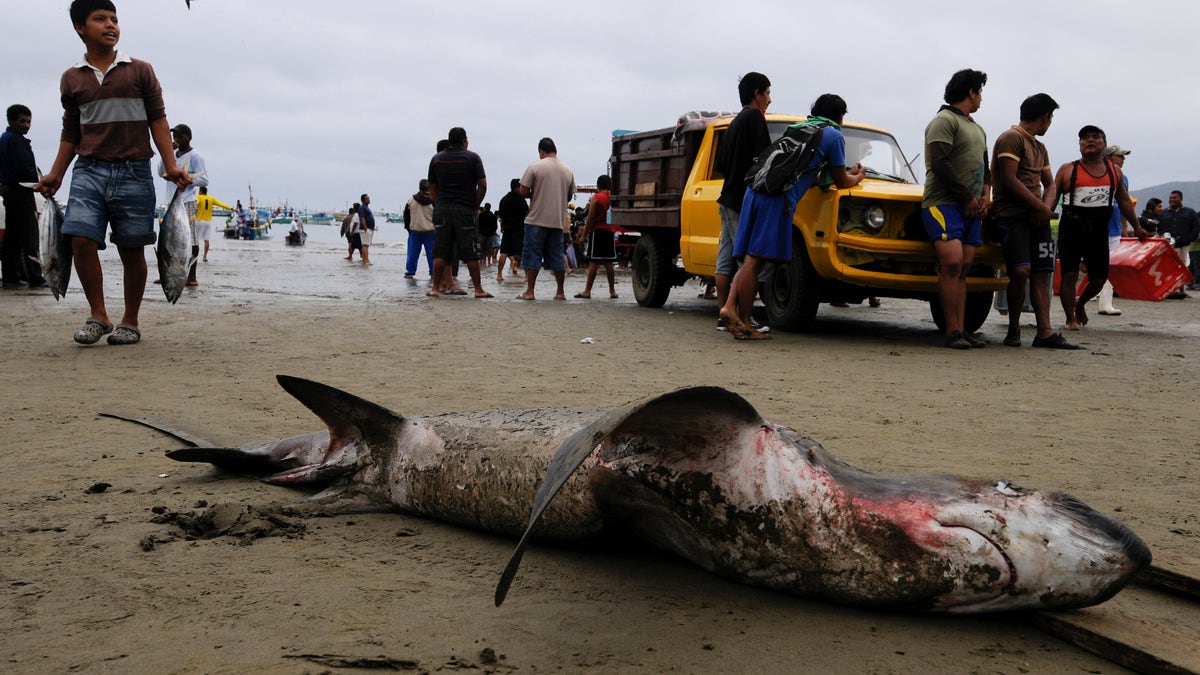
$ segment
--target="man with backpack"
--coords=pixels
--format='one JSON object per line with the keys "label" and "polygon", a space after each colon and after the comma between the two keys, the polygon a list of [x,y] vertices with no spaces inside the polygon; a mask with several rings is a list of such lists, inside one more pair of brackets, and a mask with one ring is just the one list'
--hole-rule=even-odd
{"label": "man with backpack", "polygon": [[[792,256],[793,218],[796,206],[824,169],[838,189],[845,189],[858,184],[864,177],[864,168],[859,164],[848,170],[845,165],[845,140],[840,130],[847,108],[845,101],[836,94],[823,94],[814,102],[808,119],[788,129],[784,138],[805,138],[809,143],[792,144],[791,152],[806,154],[811,158],[783,181],[782,192],[775,194],[761,192],[752,185],[745,192],[733,245],[732,257],[744,261],[733,278],[728,298],[720,310],[720,317],[736,340],[769,339],[768,335],[750,326],[750,315],[757,289],[758,275],[766,261],[790,261]],[[776,153],[782,165],[788,165],[789,155]],[[776,151],[776,144],[771,144],[763,154]],[[759,165],[763,158],[761,154],[754,164]],[[822,127],[818,130],[805,129],[814,126]],[[772,185],[769,192],[775,192],[776,185]]]}

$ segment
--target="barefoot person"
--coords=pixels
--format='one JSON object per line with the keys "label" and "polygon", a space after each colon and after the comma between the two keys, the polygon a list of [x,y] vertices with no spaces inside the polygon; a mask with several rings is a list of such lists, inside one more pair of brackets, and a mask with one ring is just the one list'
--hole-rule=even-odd
{"label": "barefoot person", "polygon": [[732,257],[743,261],[733,277],[728,297],[719,314],[730,334],[737,340],[769,339],[769,335],[751,326],[751,312],[758,285],[758,277],[766,261],[790,261],[792,256],[793,218],[797,205],[821,173],[814,168],[824,165],[836,188],[843,189],[859,184],[865,175],[860,163],[848,170],[845,165],[845,139],[840,129],[847,109],[845,101],[839,95],[828,93],[822,95],[812,104],[810,117],[794,126],[827,125],[822,132],[817,148],[804,172],[792,187],[780,195],[762,194],[751,188],[746,190],[733,243]]}
{"label": "barefoot person", "polygon": [[615,233],[607,223],[607,218],[610,202],[610,190],[611,182],[609,176],[602,175],[597,178],[597,192],[591,197],[587,206],[585,226],[581,230],[578,236],[578,243],[586,242],[587,256],[589,260],[584,291],[574,297],[579,298],[590,298],[594,282],[600,267],[604,267],[609,286],[610,298],[618,298],[615,286],[615,277],[613,263],[617,258],[615,243]]}
{"label": "barefoot person", "polygon": [[[1054,185],[1054,197],[1061,195],[1063,204],[1058,233],[1058,252],[1061,266],[1060,299],[1066,318],[1066,329],[1077,330],[1089,323],[1084,304],[1099,293],[1108,277],[1109,257],[1108,228],[1114,203],[1128,222],[1133,223],[1135,235],[1141,240],[1150,234],[1141,227],[1131,199],[1125,189],[1122,171],[1103,155],[1107,145],[1106,134],[1095,125],[1085,125],[1078,133],[1081,158],[1062,165],[1056,173]],[[1088,283],[1080,295],[1076,297],[1080,261],[1087,266]]]}
{"label": "barefoot person", "polygon": [[[151,140],[163,160],[163,175],[182,189],[191,181],[176,163],[160,85],[150,65],[115,49],[121,35],[114,4],[107,0],[74,0],[69,11],[74,29],[86,46],[86,54],[62,75],[60,89],[64,112],[60,148],[51,169],[34,188],[52,196],[61,185],[66,170],[77,155],[62,234],[71,238],[75,269],[89,306],[90,316],[73,337],[76,343],[91,345],[107,334],[109,344],[118,345],[140,342],[139,313],[148,275],[144,247],[156,243],[154,226],[155,190],[150,160],[153,156]],[[111,225],[111,241],[117,246],[123,268],[124,314],[114,329],[105,304],[102,267],[97,252],[105,247],[104,236]],[[89,123],[82,123],[85,108]]]}
{"label": "barefoot person", "polygon": [[364,193],[360,197],[360,204],[357,211],[357,216],[359,224],[359,233],[361,245],[360,254],[362,267],[372,266],[369,255],[369,248],[372,243],[376,227],[375,219],[369,206],[370,202],[370,196]]}
{"label": "barefoot person", "polygon": [[529,165],[521,179],[519,189],[521,196],[530,198],[530,208],[525,221],[525,234],[520,263],[525,270],[526,290],[518,299],[535,300],[535,283],[541,267],[554,273],[556,284],[555,300],[565,300],[564,214],[576,187],[573,173],[569,167],[558,159],[556,146],[553,140],[547,137],[539,140],[538,149],[539,159]]}

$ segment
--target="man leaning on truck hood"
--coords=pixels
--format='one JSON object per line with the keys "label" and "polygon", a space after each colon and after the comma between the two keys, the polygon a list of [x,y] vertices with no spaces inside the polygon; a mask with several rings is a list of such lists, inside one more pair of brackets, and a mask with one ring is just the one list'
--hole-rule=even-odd
{"label": "man leaning on truck hood", "polygon": [[810,170],[825,163],[832,183],[841,190],[860,184],[865,174],[861,163],[848,170],[845,165],[845,139],[840,130],[847,110],[846,102],[837,94],[825,93],[812,104],[810,117],[799,125],[828,124],[821,136],[819,144],[805,171],[793,186],[781,195],[767,195],[748,188],[745,196],[734,241],[733,254],[735,258],[743,258],[743,263],[733,278],[728,299],[720,311],[720,318],[724,319],[730,333],[738,340],[769,339],[768,335],[755,329],[750,323],[750,316],[758,284],[758,276],[765,261],[789,261],[792,256],[793,219],[797,204],[822,172]]}

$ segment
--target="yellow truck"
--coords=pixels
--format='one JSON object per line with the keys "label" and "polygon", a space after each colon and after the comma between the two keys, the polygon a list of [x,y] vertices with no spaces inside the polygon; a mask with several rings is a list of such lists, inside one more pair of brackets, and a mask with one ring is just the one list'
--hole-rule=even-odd
{"label": "yellow truck", "polygon": [[[919,219],[922,188],[894,137],[887,130],[848,121],[844,126],[847,165],[862,163],[868,173],[860,185],[847,189],[813,187],[804,195],[795,213],[792,261],[770,266],[760,292],[772,328],[801,332],[814,328],[819,304],[829,302],[859,303],[870,297],[914,298],[929,301],[933,319],[940,329],[944,323],[937,297],[937,257]],[[694,114],[683,117],[675,127],[645,132],[614,134],[610,159],[612,224],[639,233],[631,255],[632,286],[639,305],[661,308],[673,288],[694,277],[711,279],[715,273],[720,224],[717,201],[725,177],[713,167],[716,150],[733,117]],[[969,273],[965,328],[977,331],[990,312],[994,292],[1006,287],[999,244],[985,240]],[[803,117],[767,114],[767,123],[772,141]]]}

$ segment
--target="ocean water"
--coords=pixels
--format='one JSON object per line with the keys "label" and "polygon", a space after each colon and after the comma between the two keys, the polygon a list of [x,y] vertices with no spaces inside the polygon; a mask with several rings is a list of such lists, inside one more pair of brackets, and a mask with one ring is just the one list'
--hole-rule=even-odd
{"label": "ocean water", "polygon": [[[216,230],[210,243],[212,247],[233,250],[267,250],[274,248],[300,249],[321,252],[347,251],[347,240],[340,236],[340,223],[333,225],[305,224],[304,229],[308,236],[304,247],[288,247],[285,240],[290,226],[286,224],[273,226],[265,238],[257,240],[225,239],[223,233],[224,221],[213,221]],[[407,232],[401,223],[379,222],[370,251],[371,255],[392,255],[406,253]]]}

